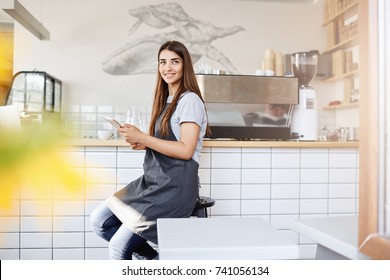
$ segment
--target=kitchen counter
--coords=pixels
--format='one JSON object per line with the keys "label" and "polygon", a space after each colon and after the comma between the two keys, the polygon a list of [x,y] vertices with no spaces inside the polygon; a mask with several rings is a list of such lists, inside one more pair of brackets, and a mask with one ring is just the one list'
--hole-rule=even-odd
{"label": "kitchen counter", "polygon": [[368,259],[368,257],[358,251],[358,216],[342,216],[340,217],[312,218],[304,219],[298,219],[292,220],[291,229],[318,243],[317,250],[316,259]]}
{"label": "kitchen counter", "polygon": [[[209,218],[219,218],[238,217],[249,218],[258,217],[263,219],[275,229],[288,236],[299,246],[299,259],[314,259],[318,242],[304,238],[300,239],[299,234],[291,229],[291,219],[312,216],[356,215],[358,211],[359,188],[359,159],[358,142],[293,142],[271,141],[217,141],[205,140],[199,164],[200,195],[211,197],[217,202],[209,210]],[[102,201],[143,174],[144,151],[133,150],[122,140],[110,140],[84,139],[64,141],[57,154],[71,170],[80,174],[83,183],[79,185],[76,192],[67,193],[54,176],[53,184],[45,184],[48,194],[38,193],[22,187],[14,197],[15,207],[0,214],[0,237],[3,242],[0,247],[0,259],[28,259],[34,256],[40,259],[59,259],[70,256],[74,259],[107,259],[107,242],[96,238],[89,227],[88,220],[92,210]],[[34,186],[26,180],[26,187]],[[28,209],[28,216],[21,209]]]}
{"label": "kitchen counter", "polygon": [[[309,141],[261,141],[253,140],[249,141],[227,140],[204,140],[203,147],[210,147],[233,148],[237,147],[252,148],[358,148],[360,143],[356,141],[340,142],[331,142]],[[88,139],[75,139],[64,141],[65,145],[74,146],[129,146],[125,141],[120,139],[110,140]]]}
{"label": "kitchen counter", "polygon": [[274,259],[298,259],[298,245],[285,236],[279,231],[273,228],[265,221],[258,217],[248,217],[244,218],[230,217],[223,218],[191,219],[176,218],[162,219],[157,219],[157,221],[160,260],[233,260],[258,260],[263,259],[267,260]]}

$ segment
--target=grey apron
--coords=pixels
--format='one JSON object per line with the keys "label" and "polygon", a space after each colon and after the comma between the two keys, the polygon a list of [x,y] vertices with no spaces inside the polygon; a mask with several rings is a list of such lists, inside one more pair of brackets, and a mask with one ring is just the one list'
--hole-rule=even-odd
{"label": "grey apron", "polygon": [[[144,175],[132,182],[108,199],[108,206],[123,224],[135,233],[145,239],[157,244],[157,218],[188,218],[192,213],[199,195],[199,190],[198,163],[192,159],[188,160],[181,160],[166,156],[160,153],[148,148],[145,155],[143,167],[144,171]],[[169,120],[169,136],[163,137],[158,133],[161,116],[156,124],[155,137],[167,140],[177,141],[172,129]]]}

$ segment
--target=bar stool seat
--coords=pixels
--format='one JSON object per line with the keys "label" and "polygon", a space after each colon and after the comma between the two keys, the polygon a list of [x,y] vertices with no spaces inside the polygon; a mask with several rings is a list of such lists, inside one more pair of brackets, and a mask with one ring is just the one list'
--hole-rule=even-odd
{"label": "bar stool seat", "polygon": [[215,200],[214,199],[210,197],[200,196],[191,215],[191,216],[195,216],[199,218],[206,218],[208,217],[207,212],[207,208],[211,207],[215,204]]}

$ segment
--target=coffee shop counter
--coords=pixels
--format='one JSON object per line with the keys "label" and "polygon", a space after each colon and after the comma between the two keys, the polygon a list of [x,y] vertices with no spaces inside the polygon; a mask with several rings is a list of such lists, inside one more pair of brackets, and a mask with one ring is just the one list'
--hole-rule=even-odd
{"label": "coffee shop counter", "polygon": [[[215,198],[215,205],[208,210],[209,218],[248,217],[259,217],[299,246],[299,259],[312,259],[316,258],[317,242],[305,236],[306,232],[296,232],[291,227],[291,220],[309,217],[323,217],[353,215],[358,214],[359,159],[358,142],[299,142],[267,141],[217,141],[205,140],[199,165],[200,195]],[[70,165],[71,170],[79,171],[82,175],[83,181],[79,192],[74,194],[66,194],[55,183],[47,199],[43,200],[36,198],[36,192],[28,192],[18,195],[16,214],[11,217],[7,214],[0,213],[0,233],[3,243],[0,247],[0,259],[28,259],[31,255],[41,259],[55,259],[71,255],[73,259],[107,259],[107,242],[97,238],[89,227],[89,216],[93,209],[108,197],[143,174],[144,151],[132,150],[124,140],[110,140],[84,139],[66,141],[59,154],[65,158]]]}
{"label": "coffee shop counter", "polygon": [[[248,141],[226,140],[204,140],[203,146],[206,147],[236,148],[242,147],[245,148],[358,148],[358,141],[338,142],[331,142],[309,141],[254,141],[256,140]],[[66,145],[75,146],[129,146],[125,141],[121,139],[111,140],[87,139],[82,139],[78,140],[69,140],[65,142]]]}

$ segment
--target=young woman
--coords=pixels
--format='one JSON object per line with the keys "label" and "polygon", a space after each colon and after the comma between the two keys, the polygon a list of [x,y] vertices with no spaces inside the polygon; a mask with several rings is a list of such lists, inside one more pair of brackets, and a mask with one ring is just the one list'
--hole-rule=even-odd
{"label": "young woman", "polygon": [[203,138],[207,129],[207,118],[203,100],[196,80],[190,55],[187,49],[182,43],[175,41],[168,41],[161,46],[158,53],[158,73],[149,134],[145,134],[133,125],[125,124],[118,130],[135,151],[146,149],[144,164],[144,175],[132,182],[109,198],[94,210],[91,216],[91,224],[94,232],[109,242],[109,253],[110,259],[131,259],[134,254],[137,258],[152,259],[157,258],[157,252],[151,247],[147,241],[157,244],[157,218],[168,218],[189,217],[194,209],[198,196],[199,181],[198,174],[199,161]]}

